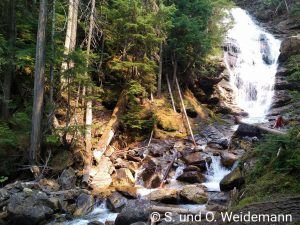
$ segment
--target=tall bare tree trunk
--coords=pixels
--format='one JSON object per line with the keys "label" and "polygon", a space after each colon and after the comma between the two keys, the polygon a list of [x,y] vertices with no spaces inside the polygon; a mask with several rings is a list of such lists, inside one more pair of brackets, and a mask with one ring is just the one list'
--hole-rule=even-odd
{"label": "tall bare tree trunk", "polygon": [[196,144],[192,129],[190,124],[189,119],[187,115],[185,106],[184,104],[182,95],[180,87],[178,82],[177,77],[175,77],[175,81],[177,86],[178,92],[182,106],[182,110],[183,108],[184,115],[186,119],[187,123],[192,139],[194,146],[196,146]]}
{"label": "tall bare tree trunk", "polygon": [[[85,151],[87,159],[85,160],[87,165],[91,164],[92,160],[92,155],[91,151],[92,145],[91,141],[92,139],[92,129],[91,131],[92,125],[92,99],[88,98],[86,105],[86,118],[85,131],[86,129],[85,140],[86,146]],[[91,11],[89,29],[87,47],[87,68],[89,65],[89,58],[91,46],[91,42],[93,33],[94,25],[94,18],[95,4],[95,0],[92,0]],[[90,86],[88,87],[87,88],[87,95],[90,95],[92,91]]]}
{"label": "tall bare tree trunk", "polygon": [[38,27],[36,49],[35,67],[34,80],[34,94],[32,116],[31,143],[29,153],[29,158],[32,165],[36,164],[38,160],[38,156],[40,152],[41,142],[42,129],[41,125],[43,104],[44,90],[45,65],[45,52],[46,36],[47,14],[47,0],[40,0],[40,6]]}
{"label": "tall bare tree trunk", "polygon": [[10,22],[8,31],[9,41],[9,61],[8,70],[5,74],[3,86],[3,97],[2,114],[2,118],[6,120],[9,116],[9,101],[11,97],[11,88],[12,80],[15,74],[15,52],[16,32],[16,0],[10,0],[9,6]]}
{"label": "tall bare tree trunk", "polygon": [[51,109],[49,121],[50,121],[50,126],[51,128],[53,123],[54,99],[54,70],[55,52],[55,31],[56,13],[56,0],[52,0],[52,20],[51,39],[51,52],[52,56],[50,67],[50,101]]}
{"label": "tall bare tree trunk", "polygon": [[160,98],[161,98],[161,91],[162,75],[162,65],[163,61],[162,63],[163,58],[162,55],[163,47],[163,43],[161,40],[160,47],[160,55],[159,68],[158,83],[157,97]]}

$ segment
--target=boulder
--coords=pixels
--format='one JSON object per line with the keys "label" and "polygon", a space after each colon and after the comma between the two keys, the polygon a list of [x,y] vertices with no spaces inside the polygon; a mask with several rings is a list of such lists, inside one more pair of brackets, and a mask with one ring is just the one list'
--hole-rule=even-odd
{"label": "boulder", "polygon": [[132,186],[135,182],[135,180],[130,170],[126,168],[120,168],[122,169],[117,169],[115,173],[112,177],[113,181],[113,185],[117,187],[118,186]]}
{"label": "boulder", "polygon": [[113,212],[121,212],[122,208],[126,205],[128,200],[124,196],[117,192],[115,192],[107,198],[107,207]]}
{"label": "boulder", "polygon": [[184,155],[182,159],[187,163],[185,164],[191,165],[195,165],[203,163],[203,161],[205,161],[202,157],[200,152],[195,152],[193,153]]}
{"label": "boulder", "polygon": [[149,200],[154,201],[156,201],[168,204],[176,204],[178,199],[178,190],[174,189],[157,189],[146,196]]}
{"label": "boulder", "polygon": [[8,191],[4,188],[0,188],[0,202],[1,202],[9,198],[10,196]]}
{"label": "boulder", "polygon": [[237,130],[235,131],[234,136],[239,137],[246,137],[244,136],[253,137],[260,137],[261,134],[259,129],[249,125],[245,124],[240,124]]}
{"label": "boulder", "polygon": [[281,44],[280,51],[281,52],[279,57],[279,61],[281,62],[285,62],[289,57],[293,55],[298,54],[300,53],[300,35],[294,35],[296,36],[291,36],[284,39]]}
{"label": "boulder", "polygon": [[220,212],[225,211],[227,210],[230,198],[229,193],[220,192],[218,193],[214,193],[209,196],[209,199],[207,203],[206,204],[206,209],[210,211],[215,211]]}
{"label": "boulder", "polygon": [[157,165],[155,161],[151,157],[147,157],[143,160],[143,164],[141,168],[141,174],[139,175],[139,179],[141,179],[144,185],[144,187],[149,188],[154,188],[159,187],[161,180],[159,174],[158,172],[157,174]]}
{"label": "boulder", "polygon": [[179,177],[178,175],[177,180],[186,182],[191,183],[203,183],[205,180],[205,176],[199,172],[197,171],[186,171],[188,172],[183,172]]}
{"label": "boulder", "polygon": [[58,180],[59,185],[60,183],[61,188],[65,190],[72,189],[76,187],[76,175],[74,170],[70,167],[69,169],[65,169],[62,173]]}
{"label": "boulder", "polygon": [[83,193],[79,195],[76,201],[76,207],[74,212],[73,215],[77,217],[82,216],[87,214],[93,210],[95,201],[93,196],[85,193]]}
{"label": "boulder", "polygon": [[51,179],[42,179],[39,181],[39,185],[42,190],[49,192],[54,192],[59,191],[60,187],[60,186],[57,180]]}
{"label": "boulder", "polygon": [[132,223],[141,222],[147,222],[149,217],[150,212],[149,214],[150,201],[142,199],[138,199],[140,200],[129,200],[127,204],[118,215],[115,221],[115,225],[131,225]]}
{"label": "boulder", "polygon": [[186,185],[180,192],[180,197],[185,201],[188,203],[190,203],[203,204],[207,202],[208,198],[208,197],[202,185]]}
{"label": "boulder", "polygon": [[189,165],[189,166],[183,169],[183,173],[184,172],[194,171],[201,172],[201,169],[198,167],[193,165]]}
{"label": "boulder", "polygon": [[10,197],[7,209],[9,213],[9,218],[12,222],[12,224],[25,225],[32,225],[39,224],[46,220],[50,218],[54,212],[48,205],[48,197],[45,193],[38,191],[31,191],[33,192],[29,195],[23,192],[15,193]]}
{"label": "boulder", "polygon": [[229,191],[234,189],[235,186],[237,189],[241,188],[245,181],[244,177],[239,167],[236,167],[236,168],[222,179],[220,183],[220,190],[223,191]]}
{"label": "boulder", "polygon": [[237,160],[237,156],[235,154],[227,152],[222,152],[221,155],[221,161],[222,165],[228,168],[228,167],[232,167],[236,161]]}
{"label": "boulder", "polygon": [[116,190],[121,193],[125,196],[130,198],[134,198],[134,199],[138,198],[137,189],[136,187],[128,186],[119,186],[115,188],[117,189]]}

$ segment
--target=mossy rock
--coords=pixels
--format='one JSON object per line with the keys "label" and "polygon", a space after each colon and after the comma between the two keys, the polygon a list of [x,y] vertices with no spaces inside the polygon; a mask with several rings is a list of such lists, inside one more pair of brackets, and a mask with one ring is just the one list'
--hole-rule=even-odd
{"label": "mossy rock", "polygon": [[55,173],[59,172],[70,166],[74,163],[73,158],[73,154],[72,156],[71,152],[65,150],[61,150],[51,159],[50,164],[50,166],[53,170],[54,174]]}
{"label": "mossy rock", "polygon": [[236,167],[234,170],[223,178],[220,183],[220,187],[221,191],[229,191],[234,189],[235,186],[238,189],[242,187],[243,184],[244,186],[245,181],[244,177],[239,167]]}
{"label": "mossy rock", "polygon": [[170,109],[162,109],[164,110],[160,110],[156,113],[157,123],[157,127],[162,130],[171,132],[176,131],[180,129],[180,122],[182,123],[179,119],[178,121],[178,117],[177,113],[176,113]]}

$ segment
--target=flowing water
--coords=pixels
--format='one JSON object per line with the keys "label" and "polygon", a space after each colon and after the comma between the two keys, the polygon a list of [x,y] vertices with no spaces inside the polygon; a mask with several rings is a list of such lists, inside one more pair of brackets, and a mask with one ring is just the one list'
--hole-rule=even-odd
{"label": "flowing water", "polygon": [[256,24],[246,11],[239,8],[235,8],[230,11],[234,23],[232,29],[229,30],[227,34],[227,38],[233,41],[238,48],[237,52],[237,58],[234,66],[230,66],[228,60],[228,54],[225,54],[225,61],[230,74],[230,79],[235,95],[237,105],[242,109],[249,114],[248,122],[258,123],[263,122],[272,102],[274,84],[276,71],[278,66],[277,61],[279,55],[280,41],[274,38],[275,37]]}
{"label": "flowing water", "polygon": [[[235,95],[237,105],[242,109],[249,114],[248,121],[254,123],[263,122],[272,102],[273,93],[273,89],[277,67],[277,60],[279,53],[280,41],[275,39],[273,36],[257,25],[249,15],[243,10],[239,8],[235,8],[230,11],[234,23],[232,28],[228,31],[227,36],[238,48],[235,55],[236,61],[234,66],[230,65],[228,53],[224,55],[226,66],[230,73],[230,79]],[[212,163],[207,168],[207,172],[206,176],[207,180],[204,184],[210,192],[220,191],[219,183],[231,170],[224,168],[221,163],[219,156],[212,156]],[[65,225],[84,225],[91,221],[97,221],[102,222],[115,220],[117,213],[110,212],[106,206],[106,201],[98,204],[92,212],[83,218],[63,223]],[[136,173],[137,189],[140,198],[144,198],[156,189],[147,189],[143,187],[143,183],[138,179],[141,171]],[[176,170],[175,174],[166,186],[168,188],[180,188],[184,183],[179,182],[175,179],[182,173],[184,166],[180,166]],[[177,207],[182,207],[186,208],[204,210],[206,205],[177,205]]]}
{"label": "flowing water", "polygon": [[212,156],[212,161],[209,167],[207,164],[207,168],[208,168],[206,177],[208,182],[202,183],[207,187],[208,191],[220,191],[220,187],[219,184],[220,182],[224,177],[225,176],[230,173],[231,170],[227,169],[221,165],[220,156]]}

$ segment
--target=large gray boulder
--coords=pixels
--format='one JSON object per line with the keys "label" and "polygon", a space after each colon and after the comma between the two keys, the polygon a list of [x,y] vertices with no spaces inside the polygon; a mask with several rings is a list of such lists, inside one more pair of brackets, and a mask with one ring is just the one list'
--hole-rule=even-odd
{"label": "large gray boulder", "polygon": [[280,51],[281,52],[279,57],[279,61],[281,62],[285,62],[289,57],[293,55],[298,54],[300,53],[300,35],[296,35],[287,38],[283,40],[281,44]]}
{"label": "large gray boulder", "polygon": [[44,221],[50,218],[55,211],[50,207],[52,203],[49,201],[48,197],[45,193],[38,191],[29,191],[29,188],[26,192],[22,192],[16,193],[10,197],[7,209],[9,213],[9,218],[12,224],[21,225],[31,225],[40,224]]}
{"label": "large gray boulder", "polygon": [[139,200],[129,200],[128,203],[122,210],[118,215],[115,222],[115,225],[129,225],[138,222],[147,222],[150,213],[149,209],[150,205],[150,201],[141,199]]}
{"label": "large gray boulder", "polygon": [[67,190],[72,189],[76,187],[76,175],[74,170],[70,167],[69,169],[65,169],[62,173],[58,180],[59,184],[60,184],[61,188]]}
{"label": "large gray boulder", "polygon": [[76,201],[76,207],[74,212],[73,215],[77,217],[85,215],[92,211],[94,208],[94,202],[95,204],[94,198],[93,196],[85,193],[83,193],[79,195]]}
{"label": "large gray boulder", "polygon": [[126,205],[128,200],[123,195],[118,192],[114,192],[113,194],[108,197],[107,202],[107,207],[113,212],[121,212],[121,211],[125,205]]}
{"label": "large gray boulder", "polygon": [[234,170],[223,178],[220,183],[220,190],[225,192],[228,191],[232,190],[236,187],[238,189],[239,189],[244,185],[245,181],[243,174],[239,167],[236,167]]}

